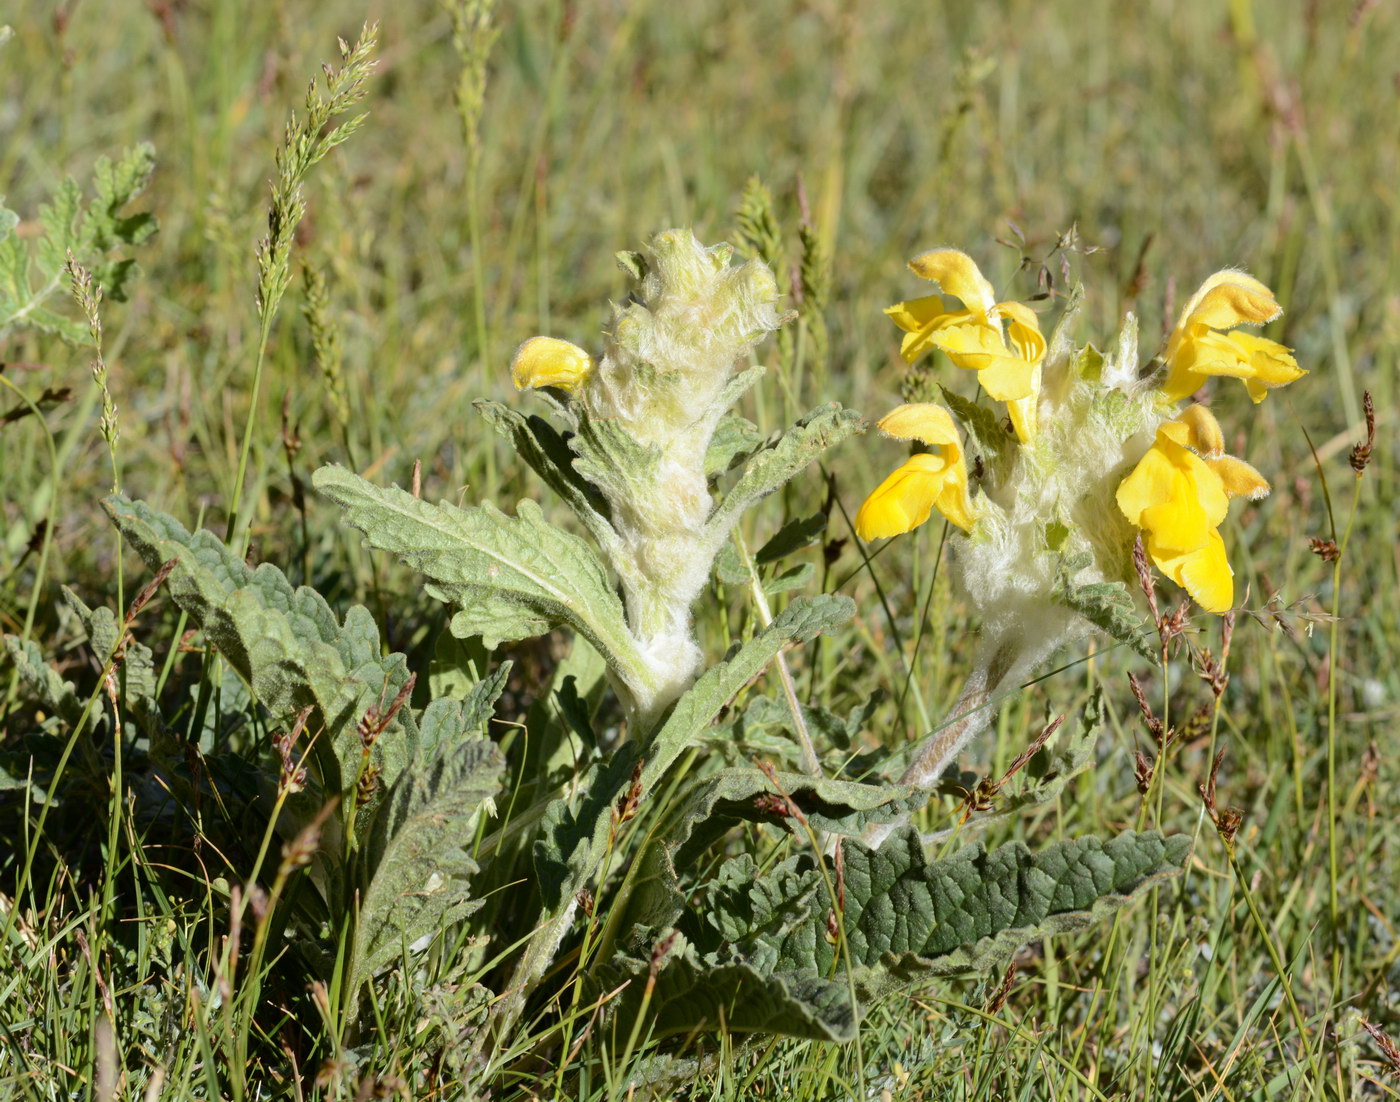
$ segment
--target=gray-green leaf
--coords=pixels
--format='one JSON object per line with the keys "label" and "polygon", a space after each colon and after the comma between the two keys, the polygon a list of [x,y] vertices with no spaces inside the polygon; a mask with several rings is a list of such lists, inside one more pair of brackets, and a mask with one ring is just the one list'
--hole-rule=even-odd
{"label": "gray-green leaf", "polygon": [[396,487],[380,488],[341,467],[329,466],[314,472],[313,486],[344,509],[344,521],[364,534],[368,545],[392,553],[427,577],[429,594],[459,607],[452,626],[458,636],[481,635],[487,647],[541,633],[560,623],[573,628],[599,650],[618,679],[631,688],[644,688],[648,674],[625,622],[623,608],[599,559],[582,540],[547,523],[535,502],[521,501],[513,518],[488,503],[469,508],[426,502]]}

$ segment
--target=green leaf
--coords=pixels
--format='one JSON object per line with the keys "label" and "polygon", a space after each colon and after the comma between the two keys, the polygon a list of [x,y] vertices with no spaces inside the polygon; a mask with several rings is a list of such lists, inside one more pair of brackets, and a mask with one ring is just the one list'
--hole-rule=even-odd
{"label": "green leaf", "polygon": [[[708,669],[671,709],[646,745],[637,779],[640,797],[645,798],[684,749],[695,742],[727,703],[766,667],[787,644],[805,641],[849,619],[855,604],[846,596],[827,595],[795,600],[766,627],[726,660]],[[606,763],[592,765],[581,783],[576,801],[555,800],[545,812],[543,826],[535,847],[536,872],[546,907],[554,909],[586,884],[606,847],[608,818],[616,801],[625,791],[637,765],[633,744],[626,744]]]}
{"label": "green leaf", "polygon": [[773,443],[760,450],[748,460],[738,480],[711,515],[706,527],[706,537],[716,548],[726,538],[731,527],[750,505],[781,487],[803,469],[823,451],[864,430],[867,425],[856,412],[832,403],[809,413]]}
{"label": "green leaf", "polygon": [[[791,764],[800,762],[800,749],[793,730],[794,724],[790,704],[769,697],[753,697],[742,714],[731,721],[711,728],[704,735],[707,744],[724,752],[732,760],[750,760],[756,753]],[[847,752],[883,696],[878,692],[869,696],[845,717],[818,706],[801,705],[804,722],[820,753],[824,747]]]}
{"label": "green leaf", "polygon": [[459,607],[452,629],[458,636],[481,635],[486,646],[540,634],[561,623],[570,626],[600,651],[616,677],[631,688],[643,688],[649,675],[624,620],[623,607],[597,557],[581,539],[546,523],[536,503],[522,500],[512,518],[488,503],[468,509],[425,502],[398,488],[379,488],[341,467],[329,466],[317,470],[311,479],[318,490],[343,508],[345,522],[363,533],[369,546],[390,552],[429,578],[428,594]]}
{"label": "green leaf", "polygon": [[983,453],[989,466],[1000,468],[1011,454],[1015,438],[1008,434],[1003,423],[994,411],[961,396],[940,383],[940,388],[944,401],[975,442],[977,449]]}
{"label": "green leaf", "polygon": [[1071,609],[1115,639],[1128,645],[1140,655],[1150,659],[1154,656],[1150,634],[1145,632],[1132,594],[1123,582],[1100,582],[1077,584],[1072,577],[1090,563],[1087,554],[1061,556],[1057,569],[1057,578],[1051,594],[1053,599]]}
{"label": "green leaf", "polygon": [[504,763],[495,745],[475,730],[489,713],[504,683],[503,674],[482,683],[467,701],[435,701],[423,715],[424,732],[433,732],[383,801],[368,832],[364,852],[369,875],[356,920],[350,972],[351,990],[404,956],[415,943],[464,918],[481,904],[468,894],[469,879],[478,869],[466,851],[475,836],[475,818],[497,790]]}
{"label": "green leaf", "polygon": [[796,565],[763,583],[764,592],[770,595],[775,595],[803,588],[808,584],[815,572],[815,565],[809,562],[805,562]]}
{"label": "green leaf", "polygon": [[76,695],[73,683],[64,680],[46,660],[41,649],[31,640],[23,640],[17,636],[7,634],[3,636],[5,649],[21,678],[44,709],[61,717],[70,728],[79,722],[83,709],[83,704]]}
{"label": "green leaf", "polygon": [[929,791],[918,787],[898,785],[871,785],[794,773],[778,773],[776,786],[762,771],[752,767],[719,771],[685,788],[662,823],[656,827],[638,863],[639,874],[630,900],[628,922],[657,928],[673,924],[688,904],[677,873],[696,865],[701,854],[741,821],[778,824],[806,842],[805,832],[786,808],[790,799],[814,831],[856,837],[869,826],[897,822],[928,803]]}
{"label": "green leaf", "polygon": [[[172,558],[176,563],[165,587],[174,601],[201,625],[208,640],[251,687],[258,700],[283,724],[310,706],[309,731],[325,730],[313,743],[325,798],[347,795],[359,776],[365,752],[356,726],[371,708],[386,709],[408,682],[407,662],[402,654],[383,655],[379,634],[370,613],[361,606],[351,607],[342,624],[320,595],[308,587],[294,588],[281,571],[267,563],[253,570],[209,531],[188,532],[177,521],[123,495],[111,495],[102,504],[132,546],[153,571]],[[393,784],[418,741],[418,724],[407,704],[396,712],[368,752],[385,788]]]}
{"label": "green leaf", "polygon": [[998,816],[1013,814],[1031,807],[1042,806],[1060,795],[1068,783],[1092,764],[1096,741],[1104,720],[1104,710],[1101,687],[1096,686],[1081,712],[1076,723],[1062,725],[1030,760],[1022,770],[1010,778],[999,790],[995,809]]}
{"label": "green leaf", "polygon": [[545,419],[535,416],[527,417],[499,403],[479,398],[474,404],[483,417],[504,437],[509,440],[517,453],[571,508],[598,543],[607,550],[618,541],[610,522],[610,506],[595,486],[583,478],[574,468],[574,456],[567,441]]}
{"label": "green leaf", "polygon": [[757,565],[766,565],[820,542],[827,528],[827,517],[825,513],[818,513],[810,516],[789,521],[756,552],[755,561]]}
{"label": "green leaf", "polygon": [[[635,485],[649,486],[654,483],[661,452],[657,447],[643,445],[632,436],[619,418],[593,418],[580,407],[578,431],[568,439],[568,446],[576,454],[572,468],[605,498],[612,501],[627,501],[636,499]],[[658,380],[659,385],[675,385],[675,379]]]}
{"label": "green leaf", "polygon": [[[935,978],[978,973],[1000,963],[1025,942],[1097,923],[1163,878],[1178,874],[1188,856],[1189,838],[1127,832],[1105,843],[1093,838],[1062,842],[1035,854],[1016,842],[989,852],[976,844],[943,861],[927,861],[916,831],[906,827],[875,851],[848,840],[843,846],[842,909],[838,922],[826,884],[838,875],[829,861],[824,879],[810,853],[791,858],[761,875],[747,854],[727,860],[672,929],[636,928],[631,953],[601,970],[597,980],[612,989],[625,979],[646,976],[654,950],[669,943],[649,1006],[658,1035],[722,1027],[737,1033],[764,1031],[823,1040],[852,1040],[863,1016],[877,999]],[[638,1013],[642,983],[635,983],[619,998],[618,1014]],[[844,946],[828,935],[834,925],[843,930]]]}
{"label": "green leaf", "polygon": [[731,410],[721,418],[711,439],[706,453],[704,466],[706,475],[712,478],[724,473],[753,454],[763,443],[763,434],[754,423]]}
{"label": "green leaf", "polygon": [[[122,690],[125,710],[150,734],[160,724],[156,689],[157,681],[153,653],[149,648],[129,637],[114,667]],[[63,585],[61,592],[64,603],[80,621],[87,636],[90,647],[97,662],[103,665],[112,659],[124,632],[114,612],[105,606],[90,609],[73,590]]]}
{"label": "green leaf", "polygon": [[766,627],[745,644],[731,657],[707,670],[681,698],[665,718],[655,738],[661,753],[677,752],[700,734],[731,699],[789,644],[804,642],[845,622],[854,614],[854,601],[843,595],[820,595],[815,597],[795,599]]}
{"label": "green leaf", "polygon": [[145,189],[155,165],[154,147],[141,143],[115,162],[103,157],[94,167],[95,198],[84,206],[81,187],[71,177],[60,184],[49,202],[41,207],[37,221],[42,231],[28,248],[12,231],[19,221],[13,213],[0,208],[0,331],[18,323],[52,333],[70,342],[84,343],[90,340],[88,328],[44,306],[47,299],[67,284],[66,263],[70,250],[81,265],[88,268],[108,299],[123,300],[126,284],[135,269],[134,260],[121,254],[124,249],[145,242],[156,230],[156,222],[149,213],[126,213],[125,208]]}

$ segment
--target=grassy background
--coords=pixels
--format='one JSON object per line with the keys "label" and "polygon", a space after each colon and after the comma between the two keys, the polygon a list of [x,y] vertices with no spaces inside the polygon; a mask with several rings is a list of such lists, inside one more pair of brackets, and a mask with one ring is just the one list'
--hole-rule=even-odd
{"label": "grassy background", "polygon": [[[1204,832],[1191,876],[1105,933],[1033,947],[995,1023],[945,1000],[982,1005],[970,985],[886,1006],[870,1021],[861,1051],[866,1088],[896,1097],[1343,1097],[1382,1075],[1383,1058],[1347,1011],[1400,1034],[1400,838],[1393,809],[1400,776],[1388,743],[1397,715],[1396,366],[1399,347],[1400,9],[1377,3],[870,3],[515,3],[502,13],[481,129],[480,252],[470,250],[468,159],[451,93],[459,72],[447,17],[436,3],[357,4],[73,4],[11,15],[16,38],[0,49],[0,191],[29,220],[60,178],[142,139],[155,142],[161,166],[144,202],[161,220],[130,302],[104,307],[124,489],[183,519],[221,529],[237,468],[257,339],[253,246],[263,233],[273,152],[305,82],[366,17],[384,22],[369,124],[313,173],[297,256],[327,275],[354,410],[347,434],[335,430],[295,291],[273,335],[247,486],[256,554],[341,601],[369,601],[399,648],[420,648],[440,622],[407,573],[364,554],[314,499],[299,511],[278,420],[283,400],[301,441],[290,468],[300,478],[325,461],[351,462],[368,477],[402,482],[421,458],[427,496],[508,499],[535,492],[469,408],[475,396],[507,397],[509,352],[538,331],[592,344],[607,300],[623,290],[610,256],[665,226],[690,223],[704,241],[727,238],[744,181],[760,174],[795,228],[799,177],[832,254],[829,354],[759,395],[750,413],[766,430],[829,398],[877,416],[897,399],[901,365],[883,305],[918,292],[903,260],[940,243],[971,251],[1006,298],[1035,293],[1035,268],[1073,224],[1092,251],[1067,255],[1091,296],[1085,331],[1108,340],[1125,308],[1139,312],[1148,345],[1201,278],[1226,264],[1244,266],[1276,290],[1288,316],[1272,330],[1313,374],[1255,408],[1234,385],[1213,389],[1228,442],[1274,482],[1274,496],[1233,516],[1227,534],[1241,592],[1343,613],[1334,669],[1327,628],[1239,626],[1221,730],[1229,749],[1222,796],[1245,812],[1238,860],[1308,1026],[1301,1044],[1261,935],[1214,837]],[[76,397],[47,415],[63,464],[55,473],[34,421],[0,425],[4,630],[18,631],[35,586],[43,586],[35,636],[73,679],[86,671],[53,599],[62,581],[93,603],[117,603],[115,544],[95,503],[111,482],[84,351],[18,332],[0,344],[7,378],[29,394],[71,385]],[[2,984],[0,1085],[89,1090],[109,953],[81,844],[51,850],[46,882],[21,886],[28,965]],[[869,740],[898,746],[954,696],[968,625],[943,592],[917,654],[913,614],[887,622],[865,573],[845,585],[864,608],[852,638],[819,649],[812,680],[822,704],[846,709],[879,687],[895,690],[868,725]],[[972,765],[990,770],[1014,756],[1046,707],[1065,712],[1102,682],[1115,718],[1097,771],[1056,813],[1002,832],[1035,839],[1120,829],[1138,815],[1131,754],[1145,739],[1116,653],[1043,681],[1011,705]],[[209,983],[195,953],[153,986],[137,960],[116,993],[164,1024],[120,1032],[131,1085],[153,1073],[200,1095],[201,1053],[179,1036],[190,987]],[[784,1043],[707,1071],[697,1096],[843,1097],[861,1077],[853,1051]],[[390,1016],[401,1041],[375,1050],[371,1071],[421,1086],[445,1046],[421,992],[398,990]],[[1306,539],[1329,535],[1328,496],[1342,526],[1355,482],[1344,456],[1361,432],[1361,392],[1372,391],[1380,419],[1378,452],[1364,480],[1339,594]],[[877,558],[874,571],[896,609],[925,607],[938,532],[922,531]],[[1329,923],[1325,791],[1329,677],[1336,681],[1342,926]],[[154,902],[151,874],[141,904],[206,946],[222,934],[218,894],[198,885]],[[1198,739],[1172,763],[1162,825],[1196,831],[1205,747]],[[898,451],[868,437],[828,458],[849,512]],[[55,555],[42,579],[25,551],[56,482]],[[15,807],[0,835],[6,909],[31,813]],[[263,1037],[249,1078],[272,1095],[289,1067],[279,1040]],[[1175,709],[1191,710],[1206,691],[1179,667]],[[820,496],[815,475],[782,506],[795,515]],[[860,562],[849,540],[829,580],[844,579]],[[293,1050],[321,1057],[314,1020]],[[579,1095],[616,1089],[586,1068]],[[164,655],[174,615],[146,641]],[[755,533],[763,538],[783,520],[776,502]],[[327,1090],[354,1097],[355,1076]],[[145,580],[128,562],[126,589]]]}

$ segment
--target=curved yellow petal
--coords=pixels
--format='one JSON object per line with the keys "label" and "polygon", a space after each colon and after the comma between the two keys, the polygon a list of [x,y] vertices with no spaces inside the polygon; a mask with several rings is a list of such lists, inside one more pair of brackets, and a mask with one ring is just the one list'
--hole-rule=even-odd
{"label": "curved yellow petal", "polygon": [[1196,392],[1210,376],[1230,376],[1242,379],[1256,404],[1264,399],[1269,388],[1288,384],[1305,374],[1286,347],[1253,334],[1223,331],[1238,325],[1267,323],[1283,313],[1271,291],[1263,283],[1237,271],[1222,271],[1210,277],[1187,304],[1168,341],[1164,355],[1169,371],[1162,390],[1169,399],[1178,400]]}
{"label": "curved yellow petal", "polygon": [[1151,506],[1141,512],[1141,527],[1150,535],[1159,554],[1180,554],[1192,551],[1204,545],[1215,530],[1200,501],[1195,498],[1189,485],[1183,481],[1177,486],[1178,491],[1172,499]]}
{"label": "curved yellow petal", "polygon": [[[1193,453],[1176,437],[1189,433],[1189,427],[1177,422],[1168,422],[1159,427],[1156,441],[1118,488],[1116,499],[1120,509],[1131,523],[1143,529],[1160,528],[1170,523],[1175,531],[1178,525],[1194,526],[1195,510],[1200,509],[1207,527],[1217,528],[1228,513],[1228,497],[1221,479],[1203,459]],[[1191,546],[1189,537],[1173,537],[1173,547]],[[1167,512],[1154,512],[1149,518],[1149,510],[1167,508]]]}
{"label": "curved yellow petal", "polygon": [[1019,440],[1023,443],[1029,443],[1035,436],[1038,426],[1038,408],[1042,369],[1041,365],[1038,361],[1031,371],[1029,383],[1031,391],[1029,397],[1007,401],[1007,408],[1013,427]]}
{"label": "curved yellow petal", "polygon": [[[944,511],[946,492],[951,482],[955,497],[966,497],[965,468],[961,463],[951,464],[941,456],[926,453],[913,456],[893,472],[869,496],[858,511],[855,521],[856,531],[863,541],[892,537],[909,531],[927,521],[935,505]],[[962,514],[961,522],[952,515],[948,518],[966,529],[971,527],[971,510],[969,501],[965,510],[953,510]],[[961,496],[957,494],[958,471],[962,474]]]}
{"label": "curved yellow petal", "polygon": [[1215,457],[1223,454],[1224,450],[1223,434],[1217,421],[1207,407],[1199,404],[1192,404],[1174,420],[1188,430],[1187,439],[1178,441],[1190,447],[1203,457]]}
{"label": "curved yellow petal", "polygon": [[1218,532],[1211,530],[1206,542],[1199,547],[1179,554],[1163,553],[1161,548],[1154,548],[1154,540],[1150,534],[1145,546],[1160,570],[1179,585],[1186,589],[1201,607],[1209,612],[1219,614],[1227,611],[1233,606],[1233,578],[1226,554],[1224,544]]}
{"label": "curved yellow petal", "polygon": [[1008,321],[1008,335],[1011,346],[1021,358],[1038,364],[1046,354],[1047,344],[1038,324],[1038,318],[1030,308],[1020,302],[1003,302],[996,307],[996,312]]}
{"label": "curved yellow petal", "polygon": [[955,249],[946,248],[928,251],[909,261],[909,269],[922,278],[936,282],[944,292],[961,300],[967,307],[986,312],[996,304],[994,290],[969,255]]}
{"label": "curved yellow petal", "polygon": [[[1247,381],[1253,382],[1265,390],[1289,384],[1308,373],[1298,365],[1289,348],[1275,342],[1252,334],[1236,333],[1230,336],[1250,367]],[[1262,394],[1254,399],[1256,403],[1262,399]],[[1255,387],[1249,387],[1253,397]]]}
{"label": "curved yellow petal", "polygon": [[582,384],[594,368],[594,362],[585,350],[569,342],[545,336],[537,336],[523,343],[516,352],[511,365],[512,376],[516,389],[555,387],[571,392]]}
{"label": "curved yellow petal", "polygon": [[1023,359],[1013,353],[1004,352],[983,357],[979,372],[979,382],[989,396],[999,401],[1010,403],[1022,400],[1035,400],[1040,378],[1040,365]]}
{"label": "curved yellow petal", "polygon": [[1222,455],[1217,457],[1207,458],[1205,462],[1221,481],[1222,486],[1229,497],[1245,497],[1256,501],[1270,493],[1270,485],[1257,470],[1247,463],[1235,457]]}
{"label": "curved yellow petal", "polygon": [[1160,446],[1155,445],[1147,451],[1134,469],[1121,483],[1116,493],[1116,503],[1123,514],[1134,527],[1143,528],[1142,514],[1147,510],[1179,495],[1178,485],[1183,477],[1182,473]]}
{"label": "curved yellow petal", "polygon": [[953,417],[947,409],[934,403],[914,403],[898,406],[879,421],[876,427],[888,436],[900,439],[917,439],[927,445],[946,447],[949,460],[955,460],[961,457],[961,441]]}
{"label": "curved yellow petal", "polygon": [[1186,325],[1200,325],[1219,330],[1228,329],[1241,324],[1263,324],[1281,315],[1282,311],[1271,291],[1259,281],[1238,272],[1221,272],[1210,278],[1193,299],[1184,320]]}
{"label": "curved yellow petal", "polygon": [[[906,362],[912,362],[931,349],[937,347],[936,338],[939,332],[965,324],[987,324],[979,312],[963,310],[959,311],[927,312],[928,320],[917,328],[906,331],[901,344],[901,354]],[[900,313],[897,324],[912,323],[921,313],[913,311]],[[932,297],[941,303],[941,295]]]}
{"label": "curved yellow petal", "polygon": [[944,306],[942,295],[935,294],[894,304],[883,311],[905,332],[917,332],[940,317],[950,313]]}

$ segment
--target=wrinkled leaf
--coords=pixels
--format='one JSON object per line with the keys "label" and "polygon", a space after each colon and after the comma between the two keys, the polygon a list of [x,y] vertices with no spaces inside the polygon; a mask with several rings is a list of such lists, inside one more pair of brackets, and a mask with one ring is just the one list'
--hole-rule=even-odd
{"label": "wrinkled leaf", "polygon": [[[838,925],[827,886],[810,853],[792,857],[762,875],[747,854],[728,860],[671,929],[637,928],[631,954],[600,970],[599,981],[610,989],[626,978],[646,977],[654,950],[667,948],[649,1006],[657,1034],[724,1028],[732,1032],[775,1032],[816,1040],[852,1040],[862,1017],[877,999],[934,978],[978,973],[1000,964],[1025,942],[1096,923],[1184,865],[1190,847],[1187,837],[1126,833],[1105,843],[1093,838],[1062,842],[1035,854],[1016,842],[988,852],[976,844],[943,861],[927,861],[915,830],[902,829],[874,852],[849,840],[843,847],[843,909]],[[632,983],[618,1000],[620,1014],[638,1013],[641,983]],[[836,924],[844,931],[844,947],[827,933]]]}
{"label": "wrinkled leaf", "polygon": [[480,635],[489,649],[502,642],[540,634],[561,623],[572,627],[600,651],[617,677],[629,687],[644,687],[647,673],[625,622],[622,605],[600,560],[582,540],[547,523],[535,502],[521,501],[513,518],[488,503],[465,509],[447,503],[431,504],[395,487],[380,488],[341,467],[327,466],[316,471],[311,481],[318,490],[343,508],[345,522],[363,533],[369,546],[392,553],[429,579],[428,593],[459,608],[451,628],[458,637]]}

